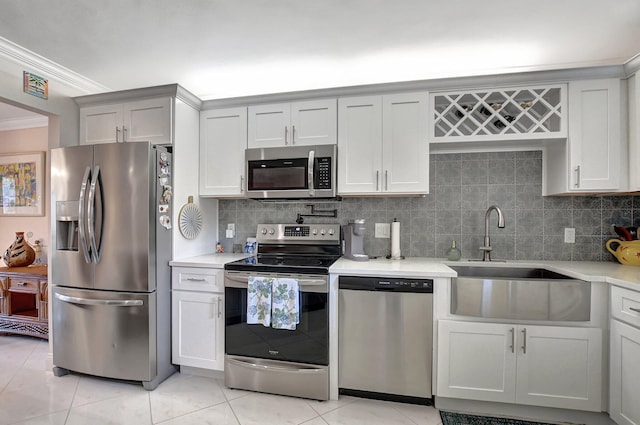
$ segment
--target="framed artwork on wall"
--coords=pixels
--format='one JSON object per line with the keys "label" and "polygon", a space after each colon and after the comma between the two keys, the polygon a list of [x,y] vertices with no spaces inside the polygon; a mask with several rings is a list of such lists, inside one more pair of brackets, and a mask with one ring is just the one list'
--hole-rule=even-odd
{"label": "framed artwork on wall", "polygon": [[44,197],[45,171],[44,152],[5,154],[0,155],[0,216],[44,216]]}

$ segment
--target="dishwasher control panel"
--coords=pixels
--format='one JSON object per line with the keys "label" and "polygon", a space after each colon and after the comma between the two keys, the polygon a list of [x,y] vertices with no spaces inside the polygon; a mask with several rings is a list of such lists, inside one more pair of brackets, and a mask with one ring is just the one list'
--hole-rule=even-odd
{"label": "dishwasher control panel", "polygon": [[339,281],[339,289],[357,290],[366,291],[381,291],[404,292],[433,293],[433,279],[427,279],[398,278],[378,277],[352,276],[340,276]]}

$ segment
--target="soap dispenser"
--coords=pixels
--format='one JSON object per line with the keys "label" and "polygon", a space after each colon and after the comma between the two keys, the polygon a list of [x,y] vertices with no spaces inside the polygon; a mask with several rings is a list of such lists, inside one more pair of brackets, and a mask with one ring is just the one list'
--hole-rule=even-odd
{"label": "soap dispenser", "polygon": [[456,261],[460,260],[461,256],[461,252],[459,248],[457,248],[455,240],[452,240],[451,247],[447,250],[445,255],[449,261]]}

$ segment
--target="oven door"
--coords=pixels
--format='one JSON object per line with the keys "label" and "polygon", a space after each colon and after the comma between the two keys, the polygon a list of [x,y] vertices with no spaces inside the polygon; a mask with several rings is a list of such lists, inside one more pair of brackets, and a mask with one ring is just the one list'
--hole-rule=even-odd
{"label": "oven door", "polygon": [[225,276],[225,353],[229,355],[329,366],[329,340],[328,275],[303,275],[264,273],[258,274],[266,277],[294,278],[298,280],[300,297],[300,321],[295,330],[276,329],[258,324],[247,324],[247,288],[249,275],[257,275],[254,273],[226,270]]}

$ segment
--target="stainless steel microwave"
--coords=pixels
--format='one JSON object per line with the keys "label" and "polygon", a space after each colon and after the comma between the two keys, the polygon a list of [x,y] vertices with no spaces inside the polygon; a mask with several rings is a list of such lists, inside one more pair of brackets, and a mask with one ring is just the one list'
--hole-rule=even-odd
{"label": "stainless steel microwave", "polygon": [[246,149],[245,154],[246,169],[245,169],[247,197],[257,199],[334,198],[337,193],[336,168],[337,145],[316,145],[310,146],[256,148]]}

